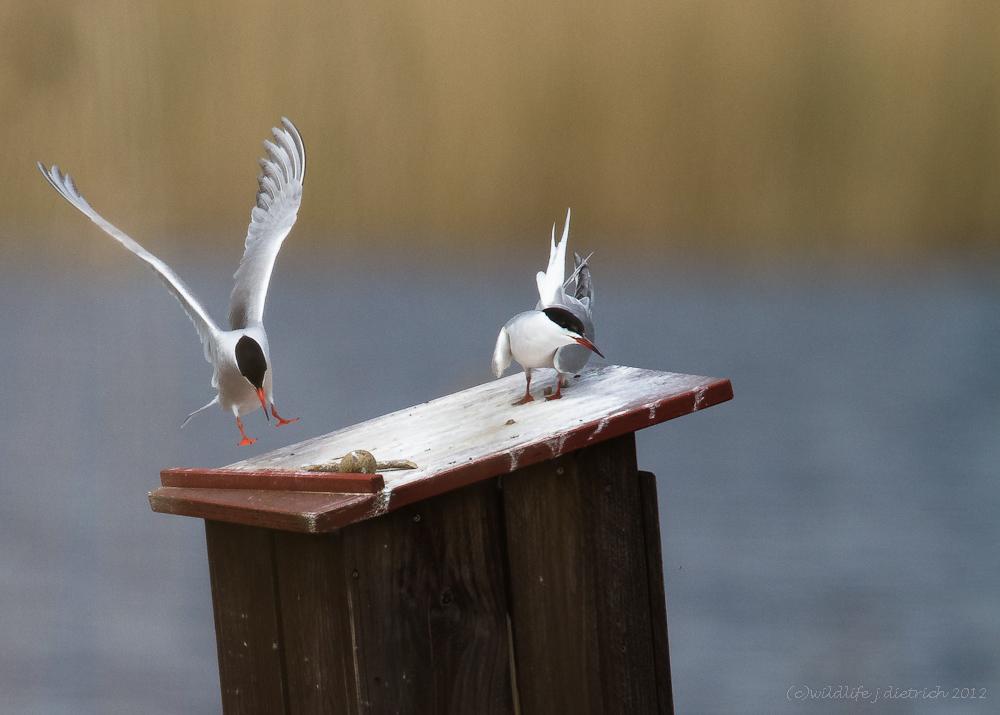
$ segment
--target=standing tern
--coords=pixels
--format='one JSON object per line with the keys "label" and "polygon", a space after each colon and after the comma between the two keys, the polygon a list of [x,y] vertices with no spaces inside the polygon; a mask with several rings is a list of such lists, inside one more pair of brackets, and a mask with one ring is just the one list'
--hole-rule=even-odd
{"label": "standing tern", "polygon": [[[590,256],[585,260],[574,252],[575,269],[569,278],[564,280],[566,251],[571,211],[568,209],[563,233],[559,243],[555,243],[555,228],[553,224],[549,262],[546,271],[539,271],[536,276],[539,298],[536,310],[557,306],[568,310],[584,323],[584,335],[592,341],[595,339],[593,318],[594,292],[588,263]],[[564,374],[578,373],[589,361],[592,351],[578,344],[561,347],[557,352],[556,360],[561,367],[560,383]],[[571,281],[575,281],[573,295],[566,294],[565,289]]]}
{"label": "standing tern", "polygon": [[282,243],[295,223],[301,200],[305,165],[305,149],[301,138],[293,123],[284,117],[280,120],[284,129],[272,128],[273,141],[263,141],[267,157],[259,159],[258,190],[245,243],[245,251],[234,277],[235,283],[230,299],[229,330],[219,329],[204,305],[171,268],[97,213],[83,197],[68,174],[63,175],[55,165],[48,171],[40,161],[37,165],[51,185],[74,206],[153,269],[193,322],[203,345],[205,358],[213,367],[212,387],[219,391],[213,400],[187,417],[181,427],[195,415],[216,404],[234,415],[242,437],[241,446],[253,444],[256,440],[247,438],[240,417],[262,407],[268,420],[268,405],[279,427],[295,421],[281,418],[274,408],[268,341],[262,322],[265,299],[275,259]]}
{"label": "standing tern", "polygon": [[[556,244],[554,225],[547,270],[538,272],[536,276],[539,298],[536,309],[520,313],[507,322],[498,335],[492,362],[494,374],[499,378],[514,359],[523,366],[526,377],[526,391],[524,397],[513,404],[520,405],[534,400],[530,392],[531,372],[537,368],[554,368],[557,372],[557,391],[545,399],[560,399],[564,376],[577,372],[586,364],[592,351],[604,357],[593,342],[594,328],[592,319],[593,289],[587,260],[574,253],[576,268],[569,280],[564,280],[565,268],[565,254],[570,216],[569,210],[560,243]],[[571,280],[577,282],[573,296],[566,295],[565,288]]]}

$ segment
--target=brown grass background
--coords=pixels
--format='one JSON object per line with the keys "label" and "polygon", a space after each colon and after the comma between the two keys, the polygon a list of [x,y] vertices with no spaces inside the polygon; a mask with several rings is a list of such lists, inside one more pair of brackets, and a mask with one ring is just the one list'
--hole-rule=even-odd
{"label": "brown grass background", "polygon": [[749,255],[807,251],[864,256],[995,251],[1000,220],[1000,3],[972,0],[780,0],[462,1],[181,0],[136,2],[121,0],[5,0],[0,6],[0,113],[6,141],[0,184],[0,240],[18,242],[26,231],[62,240],[81,220],[43,181],[33,164],[38,159],[70,171],[96,210],[135,234],[242,235],[252,202],[260,142],[282,114],[296,122],[308,147],[309,166],[298,240],[326,245],[371,236],[441,245],[536,240],[572,205],[576,236],[673,252]]}

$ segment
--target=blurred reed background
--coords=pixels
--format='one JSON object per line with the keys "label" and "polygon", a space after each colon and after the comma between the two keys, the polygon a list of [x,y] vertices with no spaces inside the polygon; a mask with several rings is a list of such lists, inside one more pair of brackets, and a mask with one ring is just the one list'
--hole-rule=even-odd
{"label": "blurred reed background", "polygon": [[299,231],[317,244],[394,235],[430,245],[534,239],[571,205],[577,210],[579,238],[677,253],[771,255],[802,251],[858,258],[997,249],[1000,214],[1000,8],[994,2],[800,0],[568,2],[354,1],[172,0],[168,2],[6,0],[0,8],[0,110],[7,135],[6,169],[0,176],[0,217],[6,226],[52,230],[77,219],[32,172],[35,159],[69,169],[97,209],[135,231],[234,230],[246,220],[261,137],[281,114],[293,118],[307,141],[310,166]]}

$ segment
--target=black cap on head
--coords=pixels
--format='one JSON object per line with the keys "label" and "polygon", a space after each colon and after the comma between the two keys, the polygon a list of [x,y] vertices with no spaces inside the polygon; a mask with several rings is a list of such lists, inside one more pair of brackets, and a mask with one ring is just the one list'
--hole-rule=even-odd
{"label": "black cap on head", "polygon": [[237,343],[235,349],[236,360],[241,373],[256,389],[261,389],[267,367],[265,356],[259,344],[249,336],[243,335]]}
{"label": "black cap on head", "polygon": [[584,337],[584,326],[582,321],[571,312],[563,308],[554,306],[546,308],[542,311],[547,315],[550,320],[563,328]]}

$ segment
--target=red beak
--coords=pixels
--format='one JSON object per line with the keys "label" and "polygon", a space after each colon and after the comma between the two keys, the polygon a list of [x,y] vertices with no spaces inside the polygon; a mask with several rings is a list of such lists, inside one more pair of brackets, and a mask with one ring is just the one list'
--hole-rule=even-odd
{"label": "red beak", "polygon": [[264,395],[263,388],[255,390],[259,399],[266,417],[269,423],[269,417]]}
{"label": "red beak", "polygon": [[584,346],[597,354],[604,359],[604,356],[596,346],[588,338],[584,337],[577,337],[576,340],[579,344]]}

